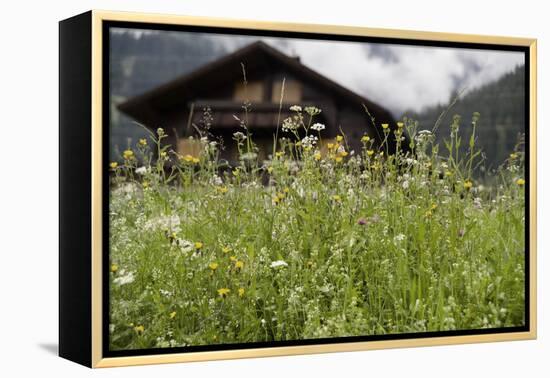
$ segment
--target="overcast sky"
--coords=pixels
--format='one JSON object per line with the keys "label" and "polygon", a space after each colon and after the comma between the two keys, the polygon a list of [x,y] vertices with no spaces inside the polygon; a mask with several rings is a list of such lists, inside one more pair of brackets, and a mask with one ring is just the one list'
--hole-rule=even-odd
{"label": "overcast sky", "polygon": [[[441,104],[447,104],[452,92],[459,90],[470,90],[497,79],[504,74],[513,70],[516,66],[524,64],[524,55],[520,52],[450,48],[347,42],[325,41],[302,39],[262,37],[200,33],[177,32],[159,32],[178,34],[200,34],[201,38],[211,39],[214,44],[222,45],[228,53],[260,39],[287,54],[300,57],[302,63],[344,86],[388,108],[398,117],[406,110],[420,111],[423,107]],[[151,31],[140,31],[133,29],[136,36]]]}
{"label": "overcast sky", "polygon": [[[350,42],[319,41],[302,39],[276,38],[260,38],[269,44],[290,55],[299,55],[302,63],[330,78],[374,101],[382,103],[398,117],[405,110],[420,110],[424,107],[441,103],[447,103],[452,92],[463,89],[467,91],[497,79],[504,74],[511,71],[518,65],[524,65],[524,53],[501,51],[380,44]],[[219,41],[232,51],[258,39],[257,37],[218,36]]]}

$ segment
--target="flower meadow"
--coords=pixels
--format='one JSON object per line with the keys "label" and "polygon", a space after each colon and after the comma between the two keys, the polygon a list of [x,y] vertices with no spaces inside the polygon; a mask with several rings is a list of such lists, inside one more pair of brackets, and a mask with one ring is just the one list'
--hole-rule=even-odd
{"label": "flower meadow", "polygon": [[[110,162],[110,263],[110,302],[109,343],[111,350],[118,350],[294,340],[520,326],[525,323],[525,198],[524,155],[520,144],[492,174],[483,170],[483,153],[476,149],[477,112],[465,125],[456,115],[442,143],[436,143],[437,127],[427,131],[411,119],[379,126],[381,136],[362,135],[360,150],[352,150],[345,134],[324,139],[325,125],[315,122],[321,108],[291,106],[292,116],[281,121],[268,160],[259,162],[254,136],[244,120],[237,119],[242,129],[233,135],[239,152],[237,163],[231,165],[219,158],[222,143],[214,138],[207,128],[198,129],[194,141],[200,145],[200,154],[179,154],[163,140],[167,137],[163,129],[128,146],[118,161]],[[469,127],[470,140],[461,140],[458,130]]]}

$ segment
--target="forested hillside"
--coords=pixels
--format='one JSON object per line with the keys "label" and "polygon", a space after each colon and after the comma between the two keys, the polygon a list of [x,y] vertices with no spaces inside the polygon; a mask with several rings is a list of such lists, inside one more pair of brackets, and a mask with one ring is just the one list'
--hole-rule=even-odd
{"label": "forested hillside", "polygon": [[451,96],[449,103],[427,108],[420,112],[407,111],[404,115],[419,121],[421,128],[432,128],[441,114],[448,110],[443,118],[437,133],[440,139],[448,138],[452,117],[456,114],[460,115],[462,119],[460,132],[463,137],[469,136],[469,126],[473,112],[478,111],[481,115],[478,125],[478,143],[486,155],[486,166],[494,168],[500,164],[510,154],[518,140],[518,134],[525,133],[525,66],[517,66],[515,70],[503,76],[496,81],[470,91],[466,91],[449,110],[449,105],[457,95],[456,93]]}

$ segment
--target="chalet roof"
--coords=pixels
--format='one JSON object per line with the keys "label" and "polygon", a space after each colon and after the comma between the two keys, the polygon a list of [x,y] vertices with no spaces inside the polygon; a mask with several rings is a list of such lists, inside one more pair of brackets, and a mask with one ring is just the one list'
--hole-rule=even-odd
{"label": "chalet roof", "polygon": [[365,104],[372,113],[384,115],[387,120],[393,119],[390,113],[383,107],[350,90],[304,65],[297,59],[283,53],[261,41],[257,41],[207,64],[185,75],[179,77],[154,89],[130,99],[118,106],[120,110],[146,125],[153,127],[158,124],[159,115],[166,111],[169,111],[181,106],[191,100],[208,97],[217,88],[222,88],[238,80],[242,80],[242,68],[240,63],[244,61],[247,74],[252,73],[258,68],[268,65],[278,65],[283,67],[294,75],[300,80],[311,83],[316,87],[325,90],[341,101],[358,105]]}

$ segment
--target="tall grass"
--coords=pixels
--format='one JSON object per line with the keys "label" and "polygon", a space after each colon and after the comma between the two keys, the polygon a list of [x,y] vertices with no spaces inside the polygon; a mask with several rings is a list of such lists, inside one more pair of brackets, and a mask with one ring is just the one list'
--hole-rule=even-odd
{"label": "tall grass", "polygon": [[[267,162],[257,162],[257,150],[244,120],[242,133],[234,134],[239,152],[239,164],[229,170],[220,169],[219,144],[202,135],[200,156],[179,155],[163,142],[165,132],[160,128],[152,140],[142,140],[122,153],[122,163],[111,163],[110,234],[110,348],[125,349],[234,343],[516,326],[524,324],[524,233],[525,227],[524,208],[523,152],[513,150],[489,187],[477,182],[475,172],[482,158],[475,148],[477,113],[471,125],[462,126],[456,116],[444,146],[435,145],[435,135],[412,120],[381,126],[383,143],[375,144],[372,136],[363,135],[361,151],[349,151],[345,134],[325,142],[323,127],[314,120],[320,109],[293,106],[293,116],[283,120],[277,149]],[[470,127],[472,137],[465,143],[457,136],[459,127]]]}

